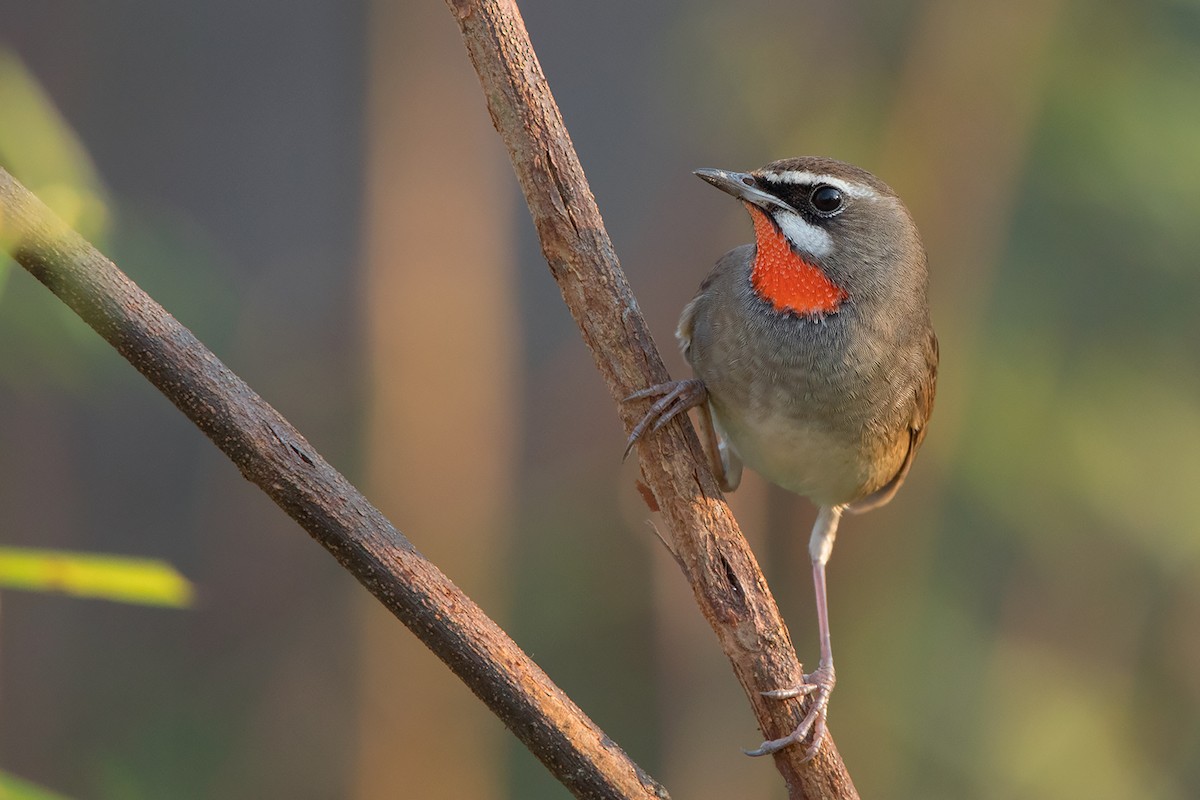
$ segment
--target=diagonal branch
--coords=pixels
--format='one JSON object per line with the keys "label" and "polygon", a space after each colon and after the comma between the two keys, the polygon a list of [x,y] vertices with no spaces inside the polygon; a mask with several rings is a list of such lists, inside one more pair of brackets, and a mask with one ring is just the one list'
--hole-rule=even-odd
{"label": "diagonal branch", "polygon": [[[468,53],[479,75],[493,123],[505,142],[540,238],[546,260],[629,430],[641,409],[620,405],[620,400],[636,390],[667,380],[666,372],[617,259],[558,108],[552,96],[514,0],[446,0],[460,26]],[[790,637],[757,563],[723,499],[690,426],[675,423],[640,445],[642,474],[664,516],[684,573],[748,696],[766,738],[790,734],[801,717],[800,702],[764,699],[762,691],[799,684],[802,673]],[[830,737],[814,759],[803,764],[804,747],[789,747],[774,756],[793,798],[857,798],[857,794]]]}
{"label": "diagonal branch", "polygon": [[233,461],[241,471],[305,529],[469,686],[576,797],[600,800],[648,800],[667,797],[666,792],[605,735],[491,619],[428,560],[285,420],[190,332],[4,170],[0,168],[0,246],[79,315],[163,393]]}

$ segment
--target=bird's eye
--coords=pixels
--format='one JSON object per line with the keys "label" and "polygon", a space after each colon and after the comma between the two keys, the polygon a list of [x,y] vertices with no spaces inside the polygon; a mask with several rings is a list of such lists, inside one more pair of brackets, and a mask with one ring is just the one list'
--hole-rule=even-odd
{"label": "bird's eye", "polygon": [[810,201],[814,209],[822,214],[832,214],[840,209],[843,204],[843,193],[834,186],[823,184],[815,187],[810,196]]}

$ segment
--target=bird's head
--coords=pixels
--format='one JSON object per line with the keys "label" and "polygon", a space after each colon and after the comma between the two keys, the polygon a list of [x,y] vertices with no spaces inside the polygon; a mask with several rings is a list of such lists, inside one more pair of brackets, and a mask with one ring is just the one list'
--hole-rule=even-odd
{"label": "bird's head", "polygon": [[744,202],[753,219],[757,246],[750,280],[758,296],[778,311],[818,317],[837,312],[845,302],[893,301],[924,294],[926,280],[925,254],[911,216],[892,189],[869,172],[840,161],[819,157],[802,157],[773,162],[755,171],[742,173],[715,169],[697,169],[697,176]]}

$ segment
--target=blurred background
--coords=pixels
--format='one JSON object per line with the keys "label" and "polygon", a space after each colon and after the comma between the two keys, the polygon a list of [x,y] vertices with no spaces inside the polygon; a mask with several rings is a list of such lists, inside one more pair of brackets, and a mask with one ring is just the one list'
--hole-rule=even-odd
{"label": "blurred background", "polygon": [[[785,155],[826,154],[861,164],[890,182],[913,209],[930,254],[933,315],[943,348],[938,402],[922,457],[895,503],[845,524],[829,572],[838,681],[829,724],[862,795],[895,798],[1197,798],[1200,790],[1200,6],[1195,0],[812,2],[523,2],[524,17],[635,292],[674,373],[686,372],[672,340],[676,317],[716,258],[752,235],[742,208],[690,176],[697,166],[749,169]],[[441,2],[71,2],[0,4],[0,162],[78,227],[296,425],[535,658],[599,725],[678,797],[784,798],[774,765],[740,754],[761,739],[734,677],[636,493],[616,414],[549,276],[453,20]],[[157,608],[49,593],[0,590],[0,771],[72,798],[560,798],[566,793],[438,662],[120,358],[19,267],[0,265],[0,545],[155,558],[174,564],[195,586],[190,608]],[[731,500],[767,571],[804,662],[818,654],[806,546],[814,509],[750,475]]]}

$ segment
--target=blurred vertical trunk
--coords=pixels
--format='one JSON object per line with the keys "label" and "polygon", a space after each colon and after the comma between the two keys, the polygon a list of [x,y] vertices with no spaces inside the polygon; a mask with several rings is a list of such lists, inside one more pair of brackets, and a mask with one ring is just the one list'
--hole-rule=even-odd
{"label": "blurred vertical trunk", "polygon": [[[506,603],[503,590],[514,471],[518,343],[510,224],[514,205],[507,162],[493,131],[454,23],[441,4],[377,1],[371,4],[368,109],[365,308],[368,318],[371,380],[366,453],[368,493],[423,551],[490,613],[503,621]],[[358,753],[354,797],[495,798],[503,796],[505,730],[467,690],[375,601],[364,597],[361,610],[362,646]]]}

